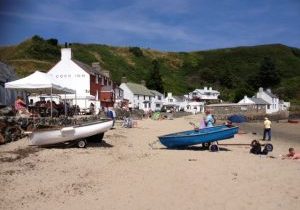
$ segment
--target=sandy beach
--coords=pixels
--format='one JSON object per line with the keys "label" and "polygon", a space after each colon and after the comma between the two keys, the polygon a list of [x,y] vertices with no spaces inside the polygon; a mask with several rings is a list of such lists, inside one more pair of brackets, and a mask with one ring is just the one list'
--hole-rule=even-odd
{"label": "sandy beach", "polygon": [[[117,123],[116,128],[106,133],[104,137],[104,142],[91,144],[86,149],[57,147],[49,148],[29,147],[26,139],[0,146],[0,209],[20,209],[24,210],[43,209],[82,209],[165,210],[203,209],[220,210],[265,209],[280,210],[298,209],[300,205],[300,161],[281,160],[278,155],[287,153],[288,148],[292,146],[299,151],[300,147],[300,124],[290,124],[281,122],[273,126],[273,139],[274,151],[267,156],[249,154],[250,147],[246,145],[228,145],[232,144],[247,144],[253,140],[261,138],[261,128],[259,123],[241,125],[241,133],[236,135],[234,139],[220,141],[220,151],[215,153],[204,150],[197,146],[184,150],[169,150],[157,142],[157,136],[170,133],[191,129],[189,122],[196,122],[201,118],[200,114],[171,120],[154,121],[150,119],[138,120],[136,128],[122,128]],[[293,139],[284,136],[284,132],[291,134]]]}

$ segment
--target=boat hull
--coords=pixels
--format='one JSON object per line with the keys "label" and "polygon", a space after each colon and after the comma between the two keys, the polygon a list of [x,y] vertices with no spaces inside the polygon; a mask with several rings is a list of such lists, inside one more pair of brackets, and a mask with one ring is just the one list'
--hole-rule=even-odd
{"label": "boat hull", "polygon": [[29,144],[31,145],[35,145],[39,146],[44,145],[48,145],[61,143],[75,140],[89,137],[98,134],[103,133],[112,128],[113,123],[112,119],[108,121],[97,121],[86,123],[80,125],[65,127],[58,129],[50,130],[42,131],[44,130],[32,132],[29,136]]}
{"label": "boat hull", "polygon": [[232,127],[228,127],[224,125],[220,125],[222,126],[218,126],[206,128],[198,130],[192,130],[160,136],[158,137],[161,143],[162,144],[168,148],[173,148],[184,147],[194,145],[222,140],[232,138],[234,137],[234,134],[238,133],[238,127],[234,126]]}

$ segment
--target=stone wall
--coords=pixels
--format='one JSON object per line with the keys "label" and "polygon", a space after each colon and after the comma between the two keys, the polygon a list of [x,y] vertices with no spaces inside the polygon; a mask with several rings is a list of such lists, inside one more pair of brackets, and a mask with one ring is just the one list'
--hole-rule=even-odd
{"label": "stone wall", "polygon": [[210,110],[211,110],[212,114],[219,120],[227,120],[228,117],[234,114],[246,116],[248,120],[263,120],[267,115],[270,119],[274,120],[287,119],[289,115],[289,111],[283,111],[272,114],[266,114],[265,107],[265,105],[251,105],[231,104],[223,104],[225,105],[219,104],[215,104],[217,105],[208,105],[204,108]]}

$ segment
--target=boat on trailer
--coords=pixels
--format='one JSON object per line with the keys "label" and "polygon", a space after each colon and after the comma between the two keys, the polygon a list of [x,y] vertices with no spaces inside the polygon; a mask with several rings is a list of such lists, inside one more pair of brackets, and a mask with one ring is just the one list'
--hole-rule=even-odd
{"label": "boat on trailer", "polygon": [[233,138],[236,133],[238,133],[238,127],[236,126],[218,125],[220,126],[209,127],[201,129],[197,129],[191,130],[175,133],[173,133],[161,136],[158,137],[160,142],[165,146],[168,148],[179,148],[186,147],[199,144],[203,144],[201,145],[206,148],[207,148],[208,146],[211,151],[218,151],[218,147],[217,144],[213,144],[214,142],[231,138]]}
{"label": "boat on trailer", "polygon": [[72,142],[77,143],[78,147],[85,147],[87,143],[86,139],[89,139],[101,141],[105,132],[112,128],[113,124],[112,120],[103,119],[90,122],[85,122],[77,125],[73,125],[61,127],[56,127],[26,132],[29,139],[30,145],[41,146],[47,145],[51,145],[63,143],[68,143]]}

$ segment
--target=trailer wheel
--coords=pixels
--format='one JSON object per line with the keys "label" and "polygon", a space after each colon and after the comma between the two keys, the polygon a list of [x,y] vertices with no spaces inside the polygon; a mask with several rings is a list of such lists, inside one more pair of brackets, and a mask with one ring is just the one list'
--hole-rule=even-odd
{"label": "trailer wheel", "polygon": [[216,152],[220,150],[219,149],[218,145],[214,144],[213,144],[209,146],[209,150],[212,152]]}
{"label": "trailer wheel", "polygon": [[86,140],[82,139],[83,140],[79,140],[77,143],[77,146],[80,148],[85,148],[87,144]]}
{"label": "trailer wheel", "polygon": [[211,148],[210,147],[211,143],[209,142],[205,142],[207,143],[202,143],[202,147],[205,149]]}
{"label": "trailer wheel", "polygon": [[273,145],[269,143],[265,145],[265,149],[269,152],[272,152],[273,150]]}

